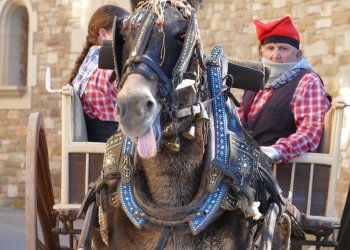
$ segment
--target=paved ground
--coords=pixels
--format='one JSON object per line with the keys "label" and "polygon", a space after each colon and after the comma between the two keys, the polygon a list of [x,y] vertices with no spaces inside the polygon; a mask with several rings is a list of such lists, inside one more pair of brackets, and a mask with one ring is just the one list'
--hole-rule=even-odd
{"label": "paved ground", "polygon": [[25,213],[23,209],[17,209],[0,207],[0,249],[7,250],[25,250]]}
{"label": "paved ground", "polygon": [[[5,207],[0,207],[0,250],[26,250],[26,244],[25,213],[24,209],[17,209]],[[60,235],[60,242],[61,246],[68,246],[68,236],[64,236]],[[75,222],[75,228],[82,228],[83,220],[78,220],[80,221]],[[39,230],[39,238],[41,234]]]}

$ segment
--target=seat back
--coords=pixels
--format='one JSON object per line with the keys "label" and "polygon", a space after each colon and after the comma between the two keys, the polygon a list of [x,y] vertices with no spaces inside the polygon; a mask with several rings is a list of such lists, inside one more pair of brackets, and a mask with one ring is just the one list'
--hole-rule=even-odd
{"label": "seat back", "polygon": [[55,209],[75,208],[79,208],[82,200],[88,188],[88,184],[97,178],[102,167],[103,155],[105,147],[105,143],[93,142],[88,142],[85,120],[79,97],[74,92],[72,86],[67,85],[62,88],[62,136],[61,177],[61,203],[55,205]]}
{"label": "seat back", "polygon": [[320,143],[317,150],[318,153],[329,153],[330,149],[331,140],[332,134],[331,136],[332,130],[332,119],[334,115],[335,111],[335,108],[331,108],[326,114],[324,120],[324,128],[323,133],[321,137]]}
{"label": "seat back", "polygon": [[303,212],[309,215],[328,216],[334,216],[335,197],[337,173],[339,166],[339,158],[343,115],[345,104],[340,101],[335,101],[332,105],[331,109],[327,112],[325,119],[325,127],[320,144],[319,148],[317,153],[307,153],[295,158],[288,164],[274,164],[273,169],[273,173],[276,177],[282,188],[286,192],[291,191],[293,195],[292,202]]}
{"label": "seat back", "polygon": [[73,91],[73,95],[71,97],[71,108],[70,106],[72,117],[71,115],[72,137],[72,141],[75,142],[84,142],[88,141],[86,126],[85,119],[80,99],[78,95]]}

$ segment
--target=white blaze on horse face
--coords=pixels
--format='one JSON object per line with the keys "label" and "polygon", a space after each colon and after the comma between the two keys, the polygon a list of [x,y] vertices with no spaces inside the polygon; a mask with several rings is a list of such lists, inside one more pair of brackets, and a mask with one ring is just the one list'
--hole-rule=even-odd
{"label": "white blaze on horse face", "polygon": [[117,97],[116,116],[118,122],[124,134],[130,137],[135,138],[142,136],[147,131],[151,128],[155,120],[159,113],[161,108],[160,104],[156,100],[157,88],[157,84],[148,80],[141,75],[136,74],[129,75]]}
{"label": "white blaze on horse face", "polygon": [[177,90],[190,86],[193,86],[195,84],[195,80],[189,79],[185,79],[176,87],[176,91]]}

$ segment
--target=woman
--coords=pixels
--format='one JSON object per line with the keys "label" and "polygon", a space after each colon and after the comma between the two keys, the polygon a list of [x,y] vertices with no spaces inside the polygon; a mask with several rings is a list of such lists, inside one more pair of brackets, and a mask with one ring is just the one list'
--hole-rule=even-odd
{"label": "woman", "polygon": [[115,101],[117,94],[116,81],[111,79],[113,70],[98,69],[99,51],[104,39],[112,40],[112,30],[114,17],[123,18],[129,15],[125,10],[113,5],[104,5],[95,11],[90,20],[88,28],[88,32],[85,43],[82,51],[78,57],[73,68],[69,82],[73,86],[74,90],[81,99],[82,108],[85,116],[88,138],[89,141],[102,142],[106,142],[108,138],[117,130],[118,124],[115,120],[114,113]]}

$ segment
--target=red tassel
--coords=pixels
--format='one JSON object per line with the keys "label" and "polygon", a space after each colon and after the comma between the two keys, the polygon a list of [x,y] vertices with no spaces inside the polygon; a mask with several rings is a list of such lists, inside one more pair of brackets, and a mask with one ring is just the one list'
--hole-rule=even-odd
{"label": "red tassel", "polygon": [[160,27],[161,26],[164,24],[164,20],[159,18],[156,20],[156,25]]}

